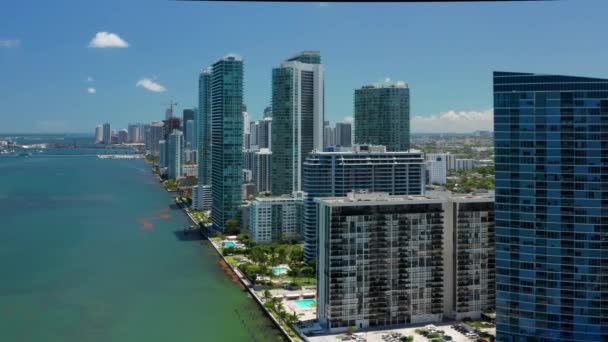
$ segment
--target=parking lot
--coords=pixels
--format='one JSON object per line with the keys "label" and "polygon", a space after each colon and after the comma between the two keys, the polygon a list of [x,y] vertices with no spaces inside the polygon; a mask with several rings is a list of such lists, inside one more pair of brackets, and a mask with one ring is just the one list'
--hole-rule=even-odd
{"label": "parking lot", "polygon": [[[427,342],[430,340],[414,331],[425,327],[425,324],[420,326],[416,326],[404,328],[371,331],[367,332],[360,332],[356,334],[361,337],[358,341],[377,342],[392,342],[399,341],[398,338],[387,338],[387,335],[394,333],[398,333],[405,337],[410,336],[414,337],[414,342]],[[470,342],[477,341],[477,339],[470,339],[460,332],[456,331],[451,325],[457,322],[448,322],[450,323],[434,324],[437,330],[442,330],[446,336],[451,337],[451,340],[444,340],[447,342],[451,341],[456,342]],[[333,342],[340,341],[345,334],[339,334],[335,334],[309,337],[310,342]]]}

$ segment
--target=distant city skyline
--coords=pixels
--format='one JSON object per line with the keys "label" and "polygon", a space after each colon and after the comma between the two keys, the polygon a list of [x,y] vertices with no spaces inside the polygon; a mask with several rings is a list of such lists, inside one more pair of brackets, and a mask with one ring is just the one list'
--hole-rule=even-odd
{"label": "distant city skyline", "polygon": [[[608,57],[608,48],[598,44],[607,25],[603,19],[608,4],[600,0],[548,2],[397,4],[271,3],[160,2],[152,4],[139,0],[126,3],[111,1],[90,4],[61,1],[52,2],[11,3],[1,6],[8,15],[4,18],[0,38],[0,116],[3,120],[1,132],[79,133],[92,132],[97,124],[110,121],[113,127],[124,128],[131,122],[149,122],[162,119],[168,102],[173,99],[179,103],[176,112],[197,106],[197,78],[203,67],[229,53],[243,55],[246,70],[244,101],[252,120],[260,119],[271,100],[271,74],[278,61],[296,51],[320,50],[326,67],[326,119],[334,123],[353,116],[353,91],[361,86],[389,78],[407,82],[411,90],[411,132],[466,132],[491,129],[492,122],[492,72],[496,70],[536,70],[540,73],[608,77],[608,71],[602,66]],[[204,34],[218,27],[227,17],[234,23],[211,37]],[[564,21],[564,17],[585,19]]]}

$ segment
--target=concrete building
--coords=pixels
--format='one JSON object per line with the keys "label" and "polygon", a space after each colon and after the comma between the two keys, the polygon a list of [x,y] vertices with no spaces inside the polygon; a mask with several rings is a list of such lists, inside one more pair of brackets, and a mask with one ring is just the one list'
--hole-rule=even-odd
{"label": "concrete building", "polygon": [[159,143],[159,158],[158,165],[156,165],[160,168],[164,168],[167,167],[168,163],[167,158],[167,153],[168,149],[166,147],[166,143],[168,143],[164,140],[160,140]]}
{"label": "concrete building", "polygon": [[252,239],[257,243],[265,243],[295,240],[299,237],[303,199],[302,193],[298,193],[294,195],[285,195],[278,197],[259,197],[250,203],[249,208],[249,232]]}
{"label": "concrete building", "polygon": [[302,187],[302,164],[308,153],[314,150],[323,150],[324,94],[324,71],[319,51],[305,51],[288,59],[277,68],[273,69],[272,84],[272,152],[272,166],[274,178],[272,185],[272,192],[277,195],[290,194],[295,191],[300,191]]}
{"label": "concrete building", "polygon": [[323,134],[323,148],[324,150],[331,147],[335,147],[336,145],[336,132],[335,128],[331,127],[329,121],[324,121]]}
{"label": "concrete building", "polygon": [[256,190],[258,193],[267,192],[271,192],[272,180],[272,170],[271,163],[272,151],[266,148],[263,148],[258,151],[254,153],[253,157],[252,170],[252,180],[256,186]]}
{"label": "concrete building", "polygon": [[389,82],[365,86],[360,89],[355,90],[355,112],[354,116],[355,122],[355,143],[362,144],[385,145],[388,151],[408,151],[410,144],[410,94],[408,85],[403,82]]}
{"label": "concrete building", "polygon": [[343,330],[348,326],[366,329],[424,323],[437,323],[445,319],[461,320],[465,318],[478,319],[485,310],[495,306],[495,228],[493,192],[459,195],[446,192],[429,192],[422,196],[390,196],[386,193],[351,193],[346,197],[318,198],[319,223],[318,298],[318,314],[321,324],[333,331]]}
{"label": "concrete building", "polygon": [[317,311],[320,324],[331,331],[344,331],[350,326],[360,329],[378,328],[437,322],[442,321],[443,309],[443,239],[444,205],[442,200],[418,196],[390,196],[385,193],[360,194],[352,193],[345,197],[317,198],[319,214],[319,246],[317,298]]}
{"label": "concrete building", "polygon": [[173,179],[178,179],[184,176],[183,168],[183,162],[184,140],[183,133],[178,130],[174,130],[172,134],[170,134],[169,138],[167,160],[168,178]]}
{"label": "concrete building", "polygon": [[144,139],[143,124],[139,123],[130,123],[127,128],[128,132],[129,142],[132,143],[140,143],[144,142]]}
{"label": "concrete building", "polygon": [[340,147],[351,147],[353,138],[352,133],[352,123],[348,122],[337,122],[335,130],[335,146]]}
{"label": "concrete building", "polygon": [[[211,185],[211,78],[212,72],[210,66],[201,72],[199,76],[199,101],[197,126],[198,134],[199,180],[199,185]],[[205,194],[210,194],[210,192],[205,192]]]}
{"label": "concrete building", "polygon": [[193,186],[192,191],[192,208],[196,210],[210,210],[211,206],[211,186],[207,185],[202,185]]}
{"label": "concrete building", "polygon": [[447,201],[444,225],[444,289],[444,318],[459,320],[467,318],[474,319],[479,319],[485,310],[495,307],[496,293],[496,228],[494,204],[494,191],[485,193],[467,194],[452,194],[445,192],[427,192],[428,196],[440,198]]}
{"label": "concrete building", "polygon": [[261,120],[255,121],[250,123],[250,144],[249,149],[254,150],[258,150],[262,148],[267,148],[271,149],[272,143],[272,117],[268,117]]}
{"label": "concrete building", "polygon": [[473,169],[475,165],[475,161],[472,159],[455,159],[455,163],[456,165],[455,170],[469,170]]}
{"label": "concrete building", "polygon": [[[419,152],[387,152],[384,146],[354,145],[352,151],[344,152],[320,152],[316,151],[312,152],[304,163],[303,191],[306,193],[305,204],[303,233],[305,245],[305,257],[307,261],[317,257],[316,247],[318,231],[317,227],[316,206],[314,202],[314,197],[332,197],[345,196],[350,192],[357,190],[366,190],[374,192],[387,192],[392,195],[416,195],[423,194],[425,183],[425,168],[423,154]],[[277,179],[273,176],[273,182]]]}
{"label": "concrete building", "polygon": [[153,156],[159,156],[160,151],[159,148],[159,141],[164,140],[164,123],[161,121],[151,122],[150,129],[150,135],[147,148]]}
{"label": "concrete building", "polygon": [[445,184],[447,181],[447,155],[443,154],[430,154],[426,156],[427,183],[428,184]]}
{"label": "concrete building", "polygon": [[99,143],[103,142],[103,126],[101,125],[97,125],[95,129],[95,143]]}
{"label": "concrete building", "polygon": [[103,126],[103,136],[102,143],[107,145],[111,144],[111,140],[112,134],[111,127],[109,123],[104,123]]}
{"label": "concrete building", "polygon": [[129,138],[128,131],[126,129],[122,129],[117,132],[118,139],[118,144],[124,144],[129,143]]}

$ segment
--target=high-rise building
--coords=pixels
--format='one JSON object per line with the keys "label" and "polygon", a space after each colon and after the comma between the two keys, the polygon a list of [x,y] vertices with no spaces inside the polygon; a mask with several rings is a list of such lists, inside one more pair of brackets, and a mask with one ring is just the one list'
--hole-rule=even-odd
{"label": "high-rise building", "polygon": [[[182,112],[182,121],[184,124],[184,132],[183,130],[184,136],[184,141],[188,140],[187,138],[189,134],[188,129],[188,127],[186,127],[186,122],[191,119],[194,124],[194,109],[184,109]],[[191,136],[194,137],[194,135]]]}
{"label": "high-rise building", "polygon": [[258,193],[263,192],[271,192],[272,176],[271,159],[272,153],[268,148],[263,148],[253,154],[252,167],[252,175],[253,181],[256,186],[256,190]]}
{"label": "high-rise building", "polygon": [[111,140],[112,134],[111,127],[109,123],[104,123],[103,126],[103,137],[102,142],[107,145],[111,144]]}
{"label": "high-rise building", "polygon": [[198,110],[198,118],[197,123],[199,151],[199,185],[211,185],[211,73],[212,75],[211,67],[210,67],[203,70],[199,76],[199,90],[198,99],[199,103]]}
{"label": "high-rise building", "polygon": [[360,144],[386,145],[388,151],[408,151],[410,142],[410,98],[409,87],[403,82],[384,82],[379,84],[365,86],[360,89],[355,90],[354,102],[355,108],[355,143]]}
{"label": "high-rise building", "polygon": [[352,147],[352,124],[349,122],[337,122],[335,130],[335,145],[338,147]]}
{"label": "high-rise building", "polygon": [[151,122],[150,129],[150,136],[149,141],[150,145],[147,148],[153,156],[159,156],[159,141],[164,140],[164,123],[161,121]]}
{"label": "high-rise building", "polygon": [[144,142],[143,135],[144,135],[143,128],[143,124],[139,123],[134,123],[136,124],[129,124],[127,130],[128,128],[128,132],[129,142],[132,143],[140,143]]}
{"label": "high-rise building", "polygon": [[99,143],[103,142],[103,126],[101,125],[97,125],[95,129],[95,143]]}
{"label": "high-rise building", "polygon": [[397,326],[409,324],[439,322],[444,319],[461,320],[466,318],[479,319],[486,310],[495,307],[495,229],[493,192],[462,194],[431,191],[422,196],[390,196],[386,193],[350,193],[345,197],[318,198],[319,247],[318,313],[321,323],[332,330],[344,330],[348,325],[359,328]]}
{"label": "high-rise building", "polygon": [[118,143],[120,144],[124,144],[129,142],[129,135],[127,130],[125,129],[120,129],[117,134],[118,138]]}
{"label": "high-rise building", "polygon": [[426,156],[427,184],[445,184],[447,181],[447,154],[429,154]]}
{"label": "high-rise building", "polygon": [[289,194],[302,188],[302,163],[309,152],[323,149],[324,91],[324,69],[318,51],[305,51],[292,57],[273,70],[272,81],[272,118],[273,122],[272,137],[272,165],[274,178],[272,191],[274,195]]}
{"label": "high-rise building", "polygon": [[167,155],[168,151],[167,146],[166,147],[167,143],[165,140],[160,140],[159,143],[159,158],[158,165],[156,165],[160,168],[164,168],[168,166]]}
{"label": "high-rise building", "polygon": [[495,260],[495,228],[494,191],[466,194],[453,194],[446,192],[437,192],[433,191],[425,193],[425,196],[446,200],[444,227],[443,257],[444,261],[444,317],[455,320],[472,319],[479,319],[486,310],[495,307],[496,285]]}
{"label": "high-rise building", "polygon": [[351,193],[346,197],[317,198],[319,217],[319,246],[317,298],[317,313],[320,324],[333,331],[344,331],[350,326],[360,329],[437,322],[442,321],[443,307],[443,241],[444,201],[423,196],[390,196],[385,193]]}
{"label": "high-rise building", "polygon": [[497,341],[608,341],[608,215],[607,209],[608,189],[608,124],[608,79],[509,72],[494,72],[494,128],[496,179],[496,258],[497,290],[496,303]]}
{"label": "high-rise building", "polygon": [[191,149],[193,147],[195,131],[194,126],[194,120],[187,120],[189,121],[184,121],[184,130],[185,142],[185,146],[187,149]]}
{"label": "high-rise building", "polygon": [[249,231],[252,239],[257,243],[265,243],[287,241],[297,239],[300,231],[302,206],[302,195],[300,194],[295,196],[285,195],[278,197],[260,197],[251,202],[249,209]]}
{"label": "high-rise building", "polygon": [[323,134],[323,148],[325,149],[331,147],[335,147],[336,145],[336,133],[335,128],[331,127],[329,121],[324,121]]}
{"label": "high-rise building", "polygon": [[271,149],[272,141],[272,120],[271,116],[266,118],[250,123],[250,144],[249,149],[254,150],[258,150],[262,148],[267,148]]}
{"label": "high-rise building", "polygon": [[[354,145],[352,151],[344,152],[320,152],[316,151],[310,154],[304,164],[303,190],[306,194],[304,214],[304,230],[305,256],[307,260],[315,259],[317,255],[317,213],[314,198],[319,197],[333,197],[344,196],[348,193],[355,190],[366,190],[374,192],[386,192],[392,195],[418,195],[424,193],[425,175],[424,159],[422,153],[396,152],[387,152],[384,146]],[[273,173],[273,183],[278,178]]]}
{"label": "high-rise building", "polygon": [[250,148],[250,124],[251,126],[250,118],[248,112],[244,108],[243,115],[243,149],[245,150]]}
{"label": "high-rise building", "polygon": [[474,168],[474,163],[476,162],[472,159],[455,159],[455,170],[470,170]]}
{"label": "high-rise building", "polygon": [[265,108],[263,115],[264,118],[272,118],[272,106],[269,106]]}
{"label": "high-rise building", "polygon": [[223,229],[227,220],[239,219],[242,196],[242,169],[243,157],[242,153],[243,135],[243,62],[241,57],[234,55],[228,55],[213,64],[210,83],[211,117],[212,197],[212,213],[211,218],[215,229]]}
{"label": "high-rise building", "polygon": [[169,137],[168,147],[167,162],[167,169],[168,178],[173,179],[178,179],[183,177],[183,162],[184,144],[184,140],[183,133],[176,129]]}

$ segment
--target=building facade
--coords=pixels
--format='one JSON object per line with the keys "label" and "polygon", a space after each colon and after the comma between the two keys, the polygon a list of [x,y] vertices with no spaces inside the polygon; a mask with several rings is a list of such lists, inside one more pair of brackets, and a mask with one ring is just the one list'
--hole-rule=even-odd
{"label": "building facade", "polygon": [[446,192],[427,192],[425,196],[440,198],[446,201],[444,227],[444,317],[455,320],[472,319],[479,319],[485,311],[495,307],[496,285],[495,262],[495,230],[494,192],[467,194],[453,194]]}
{"label": "building facade", "polygon": [[350,326],[360,329],[387,327],[441,321],[443,312],[443,201],[419,196],[389,196],[385,193],[360,194],[352,193],[345,197],[321,198],[316,199],[319,209],[319,245],[317,305],[318,318],[321,325],[333,331],[343,331]]}
{"label": "building facade", "polygon": [[111,138],[112,134],[111,127],[109,123],[104,123],[103,126],[103,136],[102,143],[107,145],[111,144]]}
{"label": "building facade", "polygon": [[338,147],[352,147],[352,123],[348,122],[337,122],[335,130],[335,145]]}
{"label": "building facade", "polygon": [[95,129],[95,143],[99,143],[103,142],[103,126],[101,125],[97,125]]}
{"label": "building facade", "polygon": [[256,187],[256,192],[260,193],[264,192],[266,193],[271,192],[272,182],[272,171],[271,162],[272,152],[268,149],[263,148],[253,154],[253,158],[252,179]]}
{"label": "building facade", "polygon": [[[303,191],[306,195],[304,206],[304,220],[303,233],[305,245],[305,256],[306,260],[316,259],[317,255],[317,213],[314,198],[319,197],[333,197],[346,196],[349,192],[357,190],[367,190],[373,192],[386,192],[392,195],[418,195],[424,193],[425,175],[424,157],[422,153],[395,152],[387,152],[383,146],[354,145],[352,151],[344,152],[312,152],[304,163]],[[273,182],[277,180],[274,176]]]}
{"label": "building facade", "polygon": [[298,238],[300,230],[303,198],[301,194],[297,196],[286,195],[279,197],[260,197],[253,201],[249,206],[249,232],[253,240],[257,243],[268,243],[294,240]]}
{"label": "building facade", "polygon": [[272,165],[274,178],[272,191],[274,195],[290,194],[295,191],[300,191],[302,186],[302,163],[306,157],[313,149],[322,150],[323,146],[324,94],[324,69],[320,61],[320,53],[316,51],[306,51],[294,56],[273,70],[272,79],[272,152]]}
{"label": "building facade", "polygon": [[212,74],[210,66],[201,72],[199,76],[199,90],[198,99],[199,103],[198,112],[198,118],[197,122],[199,153],[198,151],[199,163],[199,185],[211,185],[211,74]]}
{"label": "building facade", "polygon": [[409,87],[402,82],[386,83],[374,85],[368,85],[356,90],[354,95],[355,119],[355,143],[362,144],[385,145],[388,151],[408,151],[410,144],[410,96]]}
{"label": "building facade", "polygon": [[240,218],[240,207],[242,199],[243,169],[243,156],[242,152],[243,132],[243,62],[241,57],[234,55],[227,55],[212,65],[210,78],[211,138],[211,149],[212,221],[215,228],[222,230],[227,220]]}
{"label": "building facade", "polygon": [[445,184],[447,181],[447,155],[443,154],[430,154],[426,156],[427,164],[426,171],[427,169],[427,184]]}
{"label": "building facade", "polygon": [[608,215],[606,203],[608,196],[608,124],[608,79],[506,72],[494,72],[494,123],[496,182],[496,205],[497,341],[608,341]]}
{"label": "building facade", "polygon": [[167,169],[168,178],[173,179],[178,179],[182,177],[184,173],[183,168],[184,140],[183,133],[178,130],[174,130],[169,137],[168,147],[168,151],[166,159],[167,165],[168,171]]}

